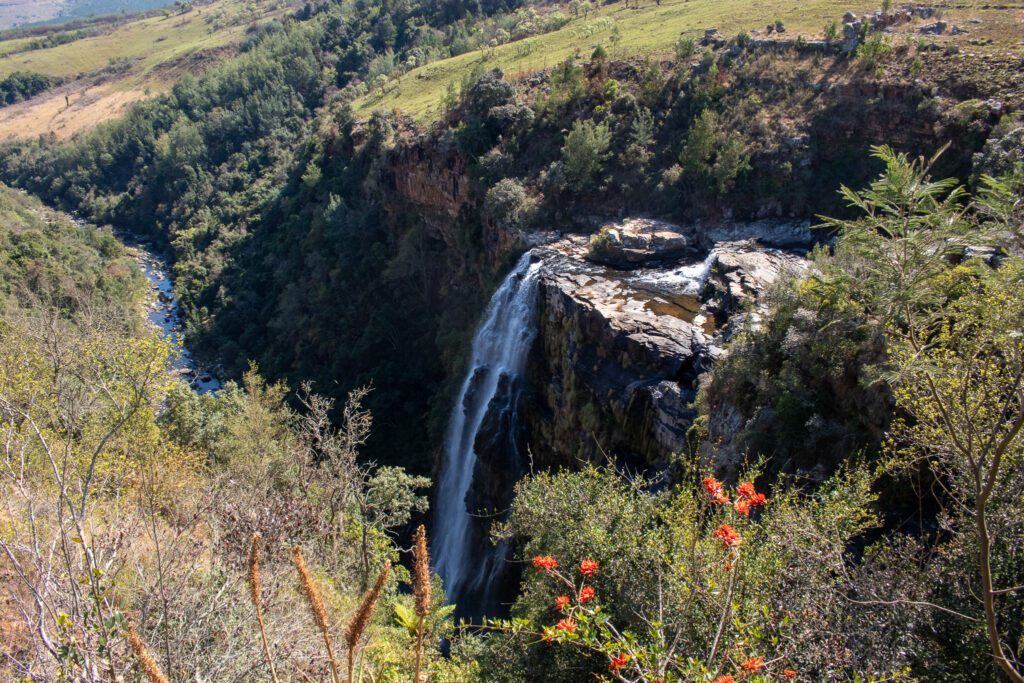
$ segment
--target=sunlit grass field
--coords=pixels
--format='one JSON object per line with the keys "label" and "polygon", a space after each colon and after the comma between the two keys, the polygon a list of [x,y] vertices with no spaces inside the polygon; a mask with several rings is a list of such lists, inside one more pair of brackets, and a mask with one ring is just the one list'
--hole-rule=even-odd
{"label": "sunlit grass field", "polygon": [[[357,112],[364,117],[376,109],[398,109],[423,122],[436,117],[449,84],[458,87],[464,77],[475,69],[499,68],[512,75],[545,69],[576,53],[587,57],[599,43],[614,59],[636,55],[670,56],[680,36],[702,37],[705,29],[716,28],[727,38],[744,31],[764,30],[767,24],[779,20],[784,21],[788,37],[821,38],[827,23],[833,19],[839,21],[845,12],[866,13],[878,9],[881,2],[824,0],[663,0],[659,6],[652,0],[645,0],[640,8],[626,8],[623,2],[599,6],[598,11],[575,19],[558,31],[424,65],[402,76],[400,82],[389,83],[384,94],[377,89],[357,101]],[[983,17],[990,31],[1002,38],[993,48],[1006,49],[1024,37],[1023,3],[1019,0],[1012,2],[1016,9],[998,11],[983,9],[984,0],[968,0],[947,14],[952,18]],[[613,44],[614,26],[618,28],[619,40]]]}

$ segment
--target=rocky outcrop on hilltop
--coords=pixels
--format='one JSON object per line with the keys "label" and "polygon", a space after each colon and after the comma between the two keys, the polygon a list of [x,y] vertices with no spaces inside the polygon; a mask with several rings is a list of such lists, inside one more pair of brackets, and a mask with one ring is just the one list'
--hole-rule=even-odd
{"label": "rocky outcrop on hilltop", "polygon": [[[540,253],[545,262],[539,293],[539,330],[529,369],[529,383],[537,393],[525,414],[533,454],[540,464],[571,464],[579,460],[600,460],[606,455],[643,464],[663,464],[671,454],[687,451],[687,433],[697,414],[692,406],[701,376],[710,370],[744,320],[756,321],[765,290],[782,276],[807,272],[807,263],[799,251],[785,251],[750,240],[716,242],[710,252],[693,256],[695,229],[658,224],[646,242],[629,236],[638,223],[626,220],[601,232],[619,234],[618,247],[630,252],[610,260],[621,268],[594,262],[593,251],[585,237],[569,238],[549,246]],[[653,236],[688,235],[686,255],[666,260],[664,248],[671,241]],[[658,266],[637,268],[636,264],[658,262]]]}

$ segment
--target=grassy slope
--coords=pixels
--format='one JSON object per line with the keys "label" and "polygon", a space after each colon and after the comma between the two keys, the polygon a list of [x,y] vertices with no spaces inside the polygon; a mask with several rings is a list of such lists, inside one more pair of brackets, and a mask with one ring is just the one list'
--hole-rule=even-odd
{"label": "grassy slope", "polygon": [[[150,70],[155,66],[196,50],[226,45],[239,39],[245,31],[246,24],[230,26],[215,31],[205,22],[212,13],[220,11],[230,18],[238,16],[245,10],[241,0],[225,0],[214,5],[200,8],[185,14],[145,18],[116,27],[113,31],[51,48],[9,55],[0,58],[0,78],[18,70],[35,72],[53,76],[71,77],[98,70],[106,66],[114,59],[140,60],[144,70]],[[0,54],[8,53],[7,42],[0,42]]]}
{"label": "grassy slope", "polygon": [[[549,67],[578,51],[586,57],[597,44],[602,44],[614,58],[642,54],[669,56],[681,34],[700,38],[706,28],[715,27],[726,37],[762,29],[775,18],[784,21],[789,38],[798,35],[820,38],[826,23],[832,19],[839,20],[847,10],[864,13],[878,9],[880,2],[869,0],[840,1],[834,0],[664,0],[659,6],[648,0],[640,9],[626,9],[622,2],[603,6],[586,19],[576,19],[559,31],[500,46],[489,55],[476,51],[425,65],[404,75],[399,83],[391,83],[383,96],[377,90],[357,102],[357,112],[364,116],[376,109],[400,109],[422,122],[430,120],[439,112],[441,100],[450,82],[457,87],[465,75],[478,66],[488,69],[499,68],[514,76]],[[1024,5],[1022,0],[1011,0],[1012,10],[981,10],[985,0],[967,0],[945,17],[952,21],[981,18],[983,23],[976,33],[987,30],[997,41],[988,50],[1024,49],[1020,46],[1019,11]],[[618,46],[612,50],[611,37],[613,24],[618,26],[621,38]],[[953,40],[948,35],[938,41]]]}
{"label": "grassy slope", "polygon": [[[0,43],[0,79],[17,70],[31,71],[73,80],[67,86],[50,91],[28,102],[0,109],[0,139],[10,137],[29,137],[51,132],[66,137],[120,114],[132,103],[166,89],[193,66],[184,62],[189,55],[239,43],[251,23],[265,21],[285,10],[268,10],[271,0],[259,0],[256,13],[246,9],[253,4],[242,0],[221,0],[184,14],[144,18],[115,27],[111,31],[52,48],[7,55],[24,38]],[[128,60],[129,70],[99,79],[84,77],[106,68],[113,60]]]}

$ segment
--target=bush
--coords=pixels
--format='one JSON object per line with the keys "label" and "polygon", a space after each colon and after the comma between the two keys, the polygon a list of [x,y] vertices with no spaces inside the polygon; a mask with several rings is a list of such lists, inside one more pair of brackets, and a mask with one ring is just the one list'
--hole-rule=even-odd
{"label": "bush", "polygon": [[723,131],[720,127],[717,115],[711,110],[706,109],[698,116],[691,129],[679,157],[682,168],[697,182],[705,185],[714,193],[722,196],[732,190],[738,177],[750,169],[748,144],[741,133]]}
{"label": "bush", "polygon": [[492,223],[503,228],[519,229],[529,223],[536,205],[535,200],[528,195],[524,186],[518,180],[507,178],[501,180],[489,189],[485,197],[483,209],[484,216]]}
{"label": "bush", "polygon": [[675,50],[676,58],[680,61],[686,60],[692,57],[696,51],[696,41],[691,37],[682,37],[675,43]]}
{"label": "bush", "polygon": [[50,77],[40,74],[22,71],[15,71],[0,82],[0,105],[10,105],[31,98],[53,86],[53,81]]}
{"label": "bush", "polygon": [[606,123],[597,124],[590,120],[576,121],[566,138],[562,150],[562,162],[569,185],[574,189],[583,190],[591,187],[595,177],[600,173],[611,144],[611,134]]}
{"label": "bush", "polygon": [[838,39],[839,35],[838,23],[834,18],[826,24],[824,31],[824,40],[827,42],[833,42]]}

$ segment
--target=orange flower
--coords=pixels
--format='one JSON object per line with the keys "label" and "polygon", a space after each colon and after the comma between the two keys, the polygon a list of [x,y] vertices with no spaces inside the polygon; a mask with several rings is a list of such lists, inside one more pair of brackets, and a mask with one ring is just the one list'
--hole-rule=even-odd
{"label": "orange flower", "polygon": [[742,498],[751,498],[755,493],[754,483],[750,482],[743,482],[738,486],[737,491],[738,495]]}
{"label": "orange flower", "polygon": [[585,576],[591,576],[598,570],[599,563],[589,558],[582,561],[580,565],[580,572]]}
{"label": "orange flower", "polygon": [[568,607],[570,603],[570,597],[563,595],[555,598],[555,604],[556,608],[560,611],[564,611]]}
{"label": "orange flower", "polygon": [[783,674],[785,678],[790,679],[795,679],[797,676],[797,672],[791,669],[784,669]]}
{"label": "orange flower", "polygon": [[729,548],[738,547],[742,542],[740,535],[728,524],[722,524],[717,530],[712,533],[713,537],[721,539],[724,548]]}
{"label": "orange flower", "polygon": [[741,665],[741,667],[744,671],[753,672],[765,667],[765,665],[763,657],[754,657],[744,661]]}
{"label": "orange flower", "polygon": [[715,679],[713,683],[735,683],[734,677],[730,675],[723,675]]}
{"label": "orange flower", "polygon": [[723,566],[724,571],[728,572],[732,571],[734,567],[733,563],[729,562],[725,562]]}
{"label": "orange flower", "polygon": [[535,556],[532,561],[533,566],[539,570],[542,570],[550,572],[554,570],[558,567],[558,563],[552,556]]}
{"label": "orange flower", "polygon": [[729,503],[729,496],[724,492],[722,483],[711,477],[706,477],[703,481],[703,485],[709,496],[711,503],[721,505]]}
{"label": "orange flower", "polygon": [[750,509],[751,505],[750,501],[745,499],[740,499],[734,502],[734,508],[736,512],[744,516],[749,516]]}
{"label": "orange flower", "polygon": [[628,662],[630,658],[628,654],[620,654],[611,660],[610,665],[610,670],[613,672],[617,672],[625,666]]}
{"label": "orange flower", "polygon": [[577,624],[575,620],[571,618],[564,618],[557,623],[555,627],[557,630],[570,633],[575,633],[577,629]]}
{"label": "orange flower", "polygon": [[749,500],[751,506],[759,506],[765,504],[767,500],[766,496],[762,493],[756,493],[750,497]]}
{"label": "orange flower", "polygon": [[580,603],[585,603],[591,600],[595,597],[595,589],[590,586],[584,586],[580,592]]}
{"label": "orange flower", "polygon": [[722,490],[722,484],[713,478],[711,477],[705,477],[702,482],[705,489],[710,497],[715,497],[717,493]]}

